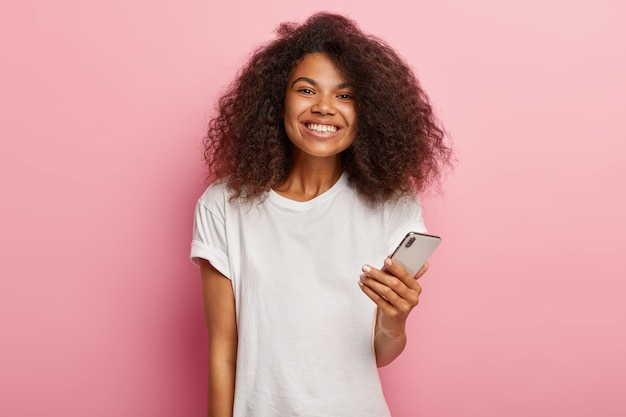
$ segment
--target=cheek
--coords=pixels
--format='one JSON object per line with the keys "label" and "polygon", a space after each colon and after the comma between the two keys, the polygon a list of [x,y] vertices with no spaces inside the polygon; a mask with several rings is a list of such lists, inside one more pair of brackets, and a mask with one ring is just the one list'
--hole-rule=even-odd
{"label": "cheek", "polygon": [[355,111],[353,109],[353,111],[346,113],[346,118],[349,123],[351,128],[354,129],[356,129],[357,120],[357,116]]}
{"label": "cheek", "polygon": [[357,113],[356,109],[354,105],[344,105],[346,106],[341,109],[343,115],[347,122],[351,123],[352,124],[356,123],[357,117]]}
{"label": "cheek", "polygon": [[297,117],[297,113],[293,107],[294,106],[285,106],[284,110],[283,111],[283,115],[284,123],[286,124],[293,123],[296,117]]}
{"label": "cheek", "polygon": [[297,133],[297,127],[298,121],[295,113],[293,107],[287,106],[287,104],[283,110],[283,126],[287,135],[290,140],[293,140],[294,135],[297,136],[296,131]]}

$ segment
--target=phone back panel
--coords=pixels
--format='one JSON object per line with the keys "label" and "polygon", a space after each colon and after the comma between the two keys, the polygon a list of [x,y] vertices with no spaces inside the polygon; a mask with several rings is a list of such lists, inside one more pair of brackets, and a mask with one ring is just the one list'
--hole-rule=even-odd
{"label": "phone back panel", "polygon": [[391,255],[392,260],[400,264],[413,276],[417,273],[432,254],[441,241],[441,237],[414,232],[409,232]]}

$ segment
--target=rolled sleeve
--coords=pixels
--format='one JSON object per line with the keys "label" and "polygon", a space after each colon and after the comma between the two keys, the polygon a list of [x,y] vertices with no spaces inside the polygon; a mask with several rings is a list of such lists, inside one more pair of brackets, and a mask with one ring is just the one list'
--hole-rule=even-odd
{"label": "rolled sleeve", "polygon": [[226,230],[224,221],[215,210],[210,209],[203,200],[204,196],[196,204],[190,258],[192,262],[199,265],[199,259],[205,259],[215,268],[226,277],[230,279],[230,270],[228,260],[228,251]]}

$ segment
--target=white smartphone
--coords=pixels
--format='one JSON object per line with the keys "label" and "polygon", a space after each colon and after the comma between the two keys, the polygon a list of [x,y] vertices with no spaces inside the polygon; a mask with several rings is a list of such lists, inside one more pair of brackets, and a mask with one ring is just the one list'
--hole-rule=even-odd
{"label": "white smartphone", "polygon": [[402,266],[413,276],[418,272],[435,250],[441,241],[441,237],[437,236],[413,232],[408,232],[394,251],[390,256],[393,261],[398,263]]}

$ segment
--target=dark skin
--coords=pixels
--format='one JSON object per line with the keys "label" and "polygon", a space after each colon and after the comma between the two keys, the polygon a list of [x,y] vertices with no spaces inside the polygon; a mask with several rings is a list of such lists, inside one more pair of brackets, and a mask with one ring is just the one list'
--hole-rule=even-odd
{"label": "dark skin", "polygon": [[208,355],[208,417],[232,416],[233,408],[237,351],[238,340],[235,307],[235,300],[231,281],[213,267],[208,261],[201,259],[200,264],[205,314],[209,344]]}

